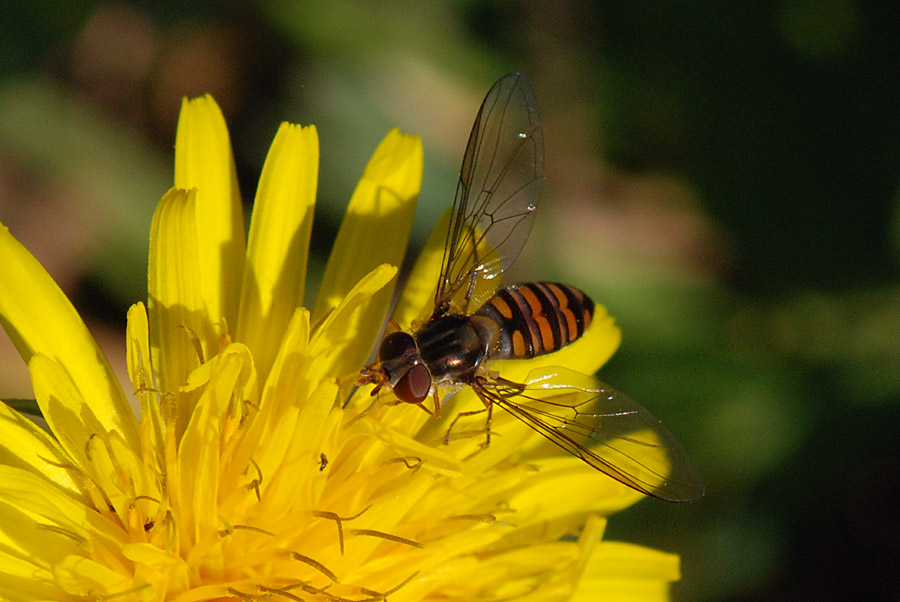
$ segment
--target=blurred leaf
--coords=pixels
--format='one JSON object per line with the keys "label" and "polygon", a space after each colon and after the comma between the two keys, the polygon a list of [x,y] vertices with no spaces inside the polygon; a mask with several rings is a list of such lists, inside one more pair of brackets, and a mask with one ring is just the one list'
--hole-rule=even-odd
{"label": "blurred leaf", "polygon": [[837,387],[833,394],[871,402],[896,402],[900,397],[900,316],[900,287],[894,285],[862,291],[831,293],[816,291],[799,294],[787,301],[753,316],[744,315],[741,319],[745,332],[763,330],[768,336],[759,352],[771,353],[775,351],[803,362],[807,370],[831,374],[833,382]]}
{"label": "blurred leaf", "polygon": [[20,413],[38,417],[43,416],[38,405],[34,399],[5,399],[4,402],[10,407]]}
{"label": "blurred leaf", "polygon": [[40,169],[49,178],[61,178],[76,183],[91,199],[91,213],[99,223],[94,225],[104,234],[96,241],[92,273],[121,300],[127,302],[146,296],[146,259],[148,251],[149,227],[154,207],[161,196],[171,185],[171,160],[154,149],[140,132],[126,129],[111,115],[93,110],[78,100],[76,96],[44,79],[7,80],[0,85],[0,143],[17,156]]}

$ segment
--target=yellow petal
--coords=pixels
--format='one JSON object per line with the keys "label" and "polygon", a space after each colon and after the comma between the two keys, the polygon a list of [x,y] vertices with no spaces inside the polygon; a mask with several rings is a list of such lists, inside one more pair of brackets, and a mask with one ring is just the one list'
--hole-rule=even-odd
{"label": "yellow petal", "polygon": [[[183,101],[176,137],[175,152],[175,187],[183,189],[197,188],[196,213],[196,231],[198,260],[201,267],[198,284],[204,310],[214,324],[218,324],[224,319],[232,325],[237,323],[238,303],[245,249],[244,223],[240,195],[229,136],[222,113],[210,95]],[[214,338],[203,342],[209,347],[215,343]]]}
{"label": "yellow petal", "polygon": [[0,517],[0,537],[6,536],[23,544],[31,558],[38,562],[55,564],[54,559],[62,559],[67,552],[84,553],[87,547],[86,542],[91,542],[91,550],[100,553],[115,552],[123,542],[125,534],[115,521],[111,521],[96,510],[85,505],[81,500],[70,496],[38,475],[0,464],[0,497],[4,502],[0,507],[14,508],[19,522],[8,517]]}
{"label": "yellow petal", "polygon": [[307,264],[309,238],[312,228],[317,182],[319,148],[316,130],[312,125],[306,128],[283,122],[276,136],[264,166],[258,188],[251,222],[236,338],[248,346],[253,353],[257,369],[265,379],[277,350],[277,345],[296,307],[302,304]]}
{"label": "yellow petal", "polygon": [[[0,599],[7,600],[62,600],[62,593],[53,582],[53,574],[45,567],[37,565],[37,561],[32,558],[28,558],[29,554],[17,550],[15,554],[0,550]],[[8,506],[0,507],[0,523],[7,525],[13,525],[21,521],[21,515],[14,509]],[[0,534],[0,546],[4,550],[10,550],[14,547]]]}
{"label": "yellow petal", "polygon": [[70,555],[55,567],[54,575],[57,581],[68,594],[86,598],[96,591],[124,591],[129,587],[130,577],[118,572],[103,564],[81,555]]}
{"label": "yellow petal", "polygon": [[62,365],[47,356],[37,354],[29,363],[36,397],[43,415],[56,435],[61,445],[78,466],[104,494],[105,502],[113,510],[126,515],[132,503],[136,492],[140,494],[156,494],[155,481],[149,482],[144,478],[143,468],[135,453],[135,448],[126,442],[117,431],[106,431],[83,399],[70,376]]}
{"label": "yellow petal", "polygon": [[679,560],[678,556],[630,544],[615,542],[600,542],[588,561],[584,571],[584,575],[572,600],[576,602],[587,602],[597,600],[610,599],[640,602],[665,602],[669,600],[669,583],[680,579]]}
{"label": "yellow petal", "polygon": [[[200,268],[197,249],[197,231],[195,217],[196,190],[187,191],[173,188],[161,200],[156,209],[151,228],[149,270],[148,279],[150,331],[152,362],[159,379],[158,386],[166,395],[175,395],[175,407],[178,414],[177,431],[182,432],[190,413],[193,395],[178,391],[201,360],[193,343],[197,336],[201,340],[210,340],[214,327],[205,311],[200,282]],[[203,349],[204,359],[218,350],[207,345]]]}
{"label": "yellow petal", "polygon": [[[235,342],[197,370],[205,378],[195,410],[181,440],[178,455],[180,480],[170,493],[181,507],[180,515],[185,522],[185,529],[199,539],[209,538],[223,526],[219,517],[207,510],[220,504],[219,491],[223,483],[227,486],[240,481],[242,485],[253,477],[241,480],[239,474],[248,474],[248,462],[231,463],[229,440],[235,433],[244,417],[241,405],[245,400],[254,407],[258,405],[257,382],[250,352],[244,345]],[[190,386],[198,385],[197,378],[192,374]],[[253,495],[247,488],[241,488],[245,497]]]}
{"label": "yellow petal", "polygon": [[58,442],[38,427],[30,420],[9,408],[6,404],[0,402],[0,465],[17,467],[40,474],[73,494],[83,495],[82,487],[83,477],[62,449]]}
{"label": "yellow petal", "polygon": [[[310,334],[310,317],[308,309],[299,306],[295,311],[281,339],[281,345],[264,387],[261,402],[261,413],[277,417],[285,407],[294,404],[299,406],[310,392],[299,388],[300,377],[306,369],[305,363]],[[269,407],[276,403],[276,407]]]}
{"label": "yellow petal", "polygon": [[594,602],[598,600],[615,600],[619,602],[669,602],[671,598],[668,583],[656,581],[624,579],[604,579],[600,580],[586,579],[580,584],[574,596],[569,599],[573,602]]}
{"label": "yellow petal", "polygon": [[106,359],[77,312],[56,284],[34,257],[0,223],[0,322],[25,361],[29,362],[35,354],[40,353],[52,358],[65,367],[71,376],[82,398],[88,402],[94,415],[105,430],[118,430],[133,445],[137,444],[136,420],[123,391]]}
{"label": "yellow petal", "polygon": [[[249,422],[243,436],[239,438],[231,464],[238,467],[254,464],[256,468],[263,476],[263,480],[269,487],[272,475],[283,460],[286,451],[297,434],[294,428],[302,406],[304,410],[311,405],[304,375],[308,361],[306,354],[309,336],[309,311],[302,307],[296,310],[282,339],[282,343],[264,387],[258,407],[259,416]],[[302,436],[308,438],[308,433]]]}
{"label": "yellow petal", "polygon": [[165,427],[161,413],[160,398],[150,362],[151,353],[147,312],[143,303],[138,303],[129,308],[127,316],[126,341],[127,365],[132,384],[140,403],[140,422],[141,452],[144,456],[145,464],[149,466],[163,464],[162,451],[164,447]]}
{"label": "yellow petal", "polygon": [[650,579],[668,582],[680,579],[680,561],[677,555],[663,552],[628,543],[607,541],[600,544],[586,567],[588,574],[595,578],[609,578],[624,577],[636,579]]}
{"label": "yellow petal", "polygon": [[[67,495],[36,474],[0,464],[0,498],[4,503],[0,505],[0,547],[8,551],[15,550],[19,556],[30,557],[39,563],[60,561],[66,553],[78,553],[81,543],[89,537],[88,508],[83,502]],[[40,554],[33,554],[38,549]]]}
{"label": "yellow petal", "polygon": [[29,363],[36,399],[43,415],[52,429],[60,444],[82,470],[90,467],[85,448],[86,443],[93,434],[103,437],[107,434],[96,417],[88,406],[67,372],[58,361],[41,354],[34,355]]}
{"label": "yellow petal", "polygon": [[583,574],[583,572],[595,549],[601,543],[607,524],[607,519],[596,515],[592,515],[586,520],[581,533],[578,538],[578,543],[582,550],[582,553],[578,563],[574,570],[579,581]]}
{"label": "yellow petal", "polygon": [[[421,140],[417,137],[404,134],[395,129],[389,133],[373,155],[352,197],[329,260],[313,314],[313,321],[317,321],[339,302],[363,276],[380,264],[401,265],[407,245],[422,177],[423,155]],[[380,325],[390,302],[393,289],[391,284],[370,302],[363,319],[370,325]],[[361,334],[360,347],[371,346],[378,332],[378,326],[368,328]]]}
{"label": "yellow petal", "polygon": [[216,368],[198,401],[192,416],[181,440],[178,452],[178,479],[171,488],[170,494],[173,506],[180,506],[181,528],[194,546],[207,539],[221,527],[218,516],[209,512],[209,508],[216,508],[219,489],[219,478],[221,458],[220,439],[222,429],[223,411],[232,399],[236,384],[243,369],[239,355],[227,354],[216,362]]}
{"label": "yellow petal", "polygon": [[434,309],[434,296],[440,272],[451,212],[447,210],[432,230],[428,240],[419,255],[400,296],[392,317],[402,328],[408,329],[414,320],[426,319]]}
{"label": "yellow petal", "polygon": [[377,302],[373,299],[378,296],[392,280],[396,274],[398,268],[384,264],[375,268],[360,280],[347,294],[336,308],[327,315],[310,340],[309,355],[311,364],[305,376],[310,388],[316,387],[326,375],[339,378],[359,371],[363,366],[379,329],[380,321],[373,321],[371,305]]}
{"label": "yellow petal", "polygon": [[509,503],[517,509],[517,523],[525,525],[532,519],[537,522],[565,518],[580,524],[588,513],[608,515],[628,507],[641,500],[644,496],[572,457],[557,457],[531,462],[540,474],[534,478],[528,479],[526,486],[517,488]]}
{"label": "yellow petal", "polygon": [[[363,420],[354,425],[355,432],[371,433],[375,440],[381,441],[391,449],[405,457],[418,459],[425,468],[450,476],[459,476],[462,472],[462,462],[458,458],[459,454],[451,453],[447,446],[421,442],[418,438],[412,438],[405,434],[404,429],[394,428],[387,428],[382,422]],[[441,420],[431,419],[432,423],[439,423],[446,432],[446,425]],[[416,411],[422,413],[418,407]]]}
{"label": "yellow petal", "polygon": [[[234,391],[236,399],[258,406],[258,380],[252,354],[246,346],[241,343],[231,343],[210,360],[201,365],[191,373],[186,384],[182,386],[182,390],[190,391],[204,389],[220,368],[220,363],[230,356],[234,356],[242,367],[239,381],[240,389]],[[216,416],[226,411],[225,407],[216,408]]]}
{"label": "yellow petal", "polygon": [[145,305],[140,302],[130,306],[127,315],[127,327],[126,334],[127,350],[126,365],[133,388],[137,392],[152,389],[156,386],[150,362],[151,356],[149,341],[149,327]]}
{"label": "yellow petal", "polygon": [[266,511],[274,515],[279,515],[292,507],[307,508],[314,506],[326,482],[319,471],[312,468],[320,464],[320,454],[330,451],[323,438],[340,427],[340,409],[334,409],[340,392],[335,382],[324,381],[309,395],[301,409],[285,412],[283,419],[272,432],[273,450],[267,449],[258,452],[260,472],[264,475],[264,494]]}
{"label": "yellow petal", "polygon": [[481,599],[477,594],[473,597],[472,592],[490,592],[490,598],[506,600],[525,600],[533,602],[549,602],[555,600],[567,600],[572,589],[564,568],[577,560],[578,546],[570,542],[559,542],[539,544],[532,539],[528,545],[517,546],[513,543],[507,544],[511,549],[502,551],[488,557],[475,569],[460,575],[449,583],[442,594],[451,599],[470,597]]}

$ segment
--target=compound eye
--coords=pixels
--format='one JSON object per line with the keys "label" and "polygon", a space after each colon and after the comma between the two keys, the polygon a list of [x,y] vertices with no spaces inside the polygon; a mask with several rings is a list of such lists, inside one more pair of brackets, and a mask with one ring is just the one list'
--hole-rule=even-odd
{"label": "compound eye", "polygon": [[410,334],[403,332],[394,332],[384,337],[379,349],[379,360],[385,361],[399,358],[406,354],[415,352],[416,346],[414,339]]}
{"label": "compound eye", "polygon": [[398,381],[393,387],[393,392],[401,401],[409,403],[420,403],[428,396],[432,382],[431,376],[427,368],[422,364],[416,364],[409,369]]}

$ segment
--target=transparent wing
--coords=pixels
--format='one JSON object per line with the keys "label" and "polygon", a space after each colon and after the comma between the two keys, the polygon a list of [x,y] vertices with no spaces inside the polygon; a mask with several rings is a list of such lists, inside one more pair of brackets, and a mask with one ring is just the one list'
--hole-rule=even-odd
{"label": "transparent wing", "polygon": [[506,269],[517,257],[530,231],[544,174],[542,129],[532,89],[522,74],[512,72],[495,83],[485,98],[475,120],[462,162],[435,298],[435,314],[445,313],[453,300],[466,304],[478,278],[491,279]]}
{"label": "transparent wing", "polygon": [[673,436],[649,411],[623,394],[590,377],[559,368],[556,375],[575,374],[574,381],[589,379],[594,383],[590,386],[557,384],[562,379],[556,378],[554,382],[531,382],[525,385],[499,379],[481,379],[475,386],[476,393],[505,410],[566,451],[620,482],[642,493],[670,502],[692,502],[703,496],[704,485],[697,471]]}

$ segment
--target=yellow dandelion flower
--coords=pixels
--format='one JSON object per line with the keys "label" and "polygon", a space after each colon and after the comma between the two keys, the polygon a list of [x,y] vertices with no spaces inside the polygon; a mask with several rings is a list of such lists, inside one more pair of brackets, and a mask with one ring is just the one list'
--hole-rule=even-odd
{"label": "yellow dandelion flower", "polygon": [[[318,142],[315,128],[284,124],[278,131],[263,170],[246,240],[228,133],[216,103],[209,96],[184,103],[177,133],[174,188],[161,199],[152,223],[148,305],[137,304],[128,311],[127,367],[140,410],[138,417],[85,324],[47,273],[5,228],[0,228],[0,320],[29,367],[37,402],[54,436],[0,403],[0,600],[202,601],[215,599],[332,601],[468,599],[472,600],[667,599],[667,584],[678,577],[678,557],[638,547],[601,541],[606,516],[634,502],[641,496],[577,460],[541,446],[532,431],[511,426],[482,453],[471,455],[471,439],[444,444],[445,423],[408,404],[372,409],[366,389],[348,399],[354,376],[364,366],[390,303],[396,268],[402,261],[421,180],[422,148],[418,138],[392,131],[375,152],[351,200],[312,313],[301,305],[317,180]],[[620,332],[599,307],[589,333],[564,351],[566,365],[591,373],[615,350]],[[429,245],[394,316],[406,325],[425,303],[440,242]]]}

